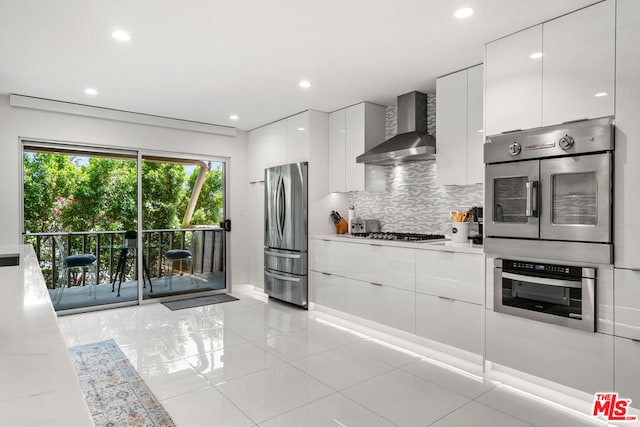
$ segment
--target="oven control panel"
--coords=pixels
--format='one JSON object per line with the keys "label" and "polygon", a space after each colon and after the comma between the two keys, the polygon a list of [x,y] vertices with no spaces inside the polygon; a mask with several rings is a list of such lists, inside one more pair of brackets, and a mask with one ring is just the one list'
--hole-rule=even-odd
{"label": "oven control panel", "polygon": [[582,267],[540,263],[528,261],[507,260],[503,260],[503,269],[505,270],[523,272],[531,274],[532,273],[544,273],[568,276],[582,277]]}

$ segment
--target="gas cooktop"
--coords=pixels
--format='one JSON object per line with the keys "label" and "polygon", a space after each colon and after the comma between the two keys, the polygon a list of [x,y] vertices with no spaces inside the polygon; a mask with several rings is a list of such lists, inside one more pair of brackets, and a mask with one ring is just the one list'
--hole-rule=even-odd
{"label": "gas cooktop", "polygon": [[409,233],[387,232],[372,232],[370,233],[363,233],[353,234],[357,237],[360,237],[377,240],[392,240],[401,241],[424,242],[429,242],[442,241],[446,240],[445,236],[441,234],[427,234]]}

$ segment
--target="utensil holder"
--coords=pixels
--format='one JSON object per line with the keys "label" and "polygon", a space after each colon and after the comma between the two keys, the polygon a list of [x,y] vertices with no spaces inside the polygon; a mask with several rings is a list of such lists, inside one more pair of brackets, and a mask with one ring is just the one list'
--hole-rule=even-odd
{"label": "utensil holder", "polygon": [[469,222],[452,222],[452,243],[468,243],[469,229]]}
{"label": "utensil holder", "polygon": [[348,233],[349,229],[347,221],[343,218],[341,218],[336,224],[335,222],[336,232],[338,234],[344,234]]}

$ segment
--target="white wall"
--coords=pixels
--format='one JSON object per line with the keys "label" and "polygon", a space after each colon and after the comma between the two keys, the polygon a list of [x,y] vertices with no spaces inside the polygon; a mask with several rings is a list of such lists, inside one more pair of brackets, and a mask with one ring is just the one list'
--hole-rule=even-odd
{"label": "white wall", "polygon": [[246,197],[247,133],[239,131],[237,138],[174,129],[106,120],[59,113],[10,107],[8,95],[0,98],[0,244],[13,244],[20,243],[21,224],[20,219],[21,202],[20,198],[22,181],[20,174],[21,156],[20,137],[38,140],[52,140],[70,143],[98,145],[98,146],[153,150],[230,158],[228,166],[227,206],[228,216],[232,219],[233,227],[230,236],[230,271],[232,284],[247,283],[248,279],[246,204]]}

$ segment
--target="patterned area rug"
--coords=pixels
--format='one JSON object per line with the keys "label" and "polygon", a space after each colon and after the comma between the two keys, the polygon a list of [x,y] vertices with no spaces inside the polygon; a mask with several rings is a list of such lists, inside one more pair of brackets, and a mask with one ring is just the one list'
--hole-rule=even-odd
{"label": "patterned area rug", "polygon": [[162,304],[168,308],[173,311],[183,309],[197,307],[207,305],[227,302],[239,300],[237,298],[225,293],[215,295],[202,297],[192,298],[175,301],[167,302],[162,302]]}
{"label": "patterned area rug", "polygon": [[89,408],[96,426],[104,427],[137,426],[157,426],[175,426],[172,420],[141,378],[117,345],[113,339],[100,342],[70,347],[69,352]]}

